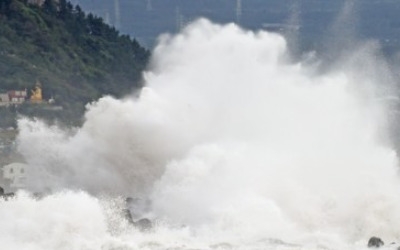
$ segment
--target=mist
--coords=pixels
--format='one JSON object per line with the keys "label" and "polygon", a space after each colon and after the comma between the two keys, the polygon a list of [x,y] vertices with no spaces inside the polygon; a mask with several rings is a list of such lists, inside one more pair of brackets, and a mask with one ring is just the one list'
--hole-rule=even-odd
{"label": "mist", "polygon": [[151,64],[143,76],[145,85],[138,96],[130,96],[120,100],[110,97],[104,97],[88,105],[83,126],[66,131],[38,120],[20,119],[19,124],[18,149],[29,165],[29,189],[39,191],[82,190],[92,195],[117,195],[149,198],[152,202],[151,215],[164,223],[177,226],[184,225],[193,229],[200,238],[211,237],[232,242],[254,242],[258,240],[276,238],[303,244],[311,239],[315,241],[356,242],[378,233],[392,239],[400,236],[400,231],[394,223],[400,219],[400,201],[397,156],[390,137],[390,106],[387,102],[395,85],[390,68],[380,54],[378,45],[373,42],[360,43],[354,50],[321,67],[323,61],[316,56],[311,60],[296,60],[291,57],[286,39],[277,33],[244,30],[234,24],[220,25],[201,18],[184,28],[179,34],[161,36],[153,54]]}

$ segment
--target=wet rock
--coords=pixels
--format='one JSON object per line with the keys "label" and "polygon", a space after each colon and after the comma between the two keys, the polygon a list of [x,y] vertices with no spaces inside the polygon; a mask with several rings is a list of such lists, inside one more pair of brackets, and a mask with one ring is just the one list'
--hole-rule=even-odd
{"label": "wet rock", "polygon": [[147,218],[141,218],[146,210],[148,210],[149,204],[147,200],[145,200],[137,198],[127,197],[125,200],[125,208],[123,211],[124,216],[126,220],[137,228],[141,231],[147,231],[151,229],[152,229],[153,225],[151,220]]}
{"label": "wet rock", "polygon": [[150,220],[147,218],[143,218],[133,223],[135,227],[136,227],[141,231],[148,231],[148,230],[152,229],[153,226],[151,220]]}
{"label": "wet rock", "polygon": [[134,202],[134,199],[131,197],[127,197],[126,199],[125,197],[125,202],[127,206],[128,206]]}
{"label": "wet rock", "polygon": [[2,199],[7,200],[10,198],[14,197],[16,195],[13,193],[4,193],[4,190],[1,186],[0,188],[0,198],[4,198]]}
{"label": "wet rock", "polygon": [[124,209],[123,211],[123,215],[124,217],[128,222],[133,224],[134,223],[131,213],[129,209]]}
{"label": "wet rock", "polygon": [[132,217],[136,219],[142,218],[150,210],[151,202],[147,199],[137,198],[127,197],[125,200],[126,208],[130,210],[131,214]]}
{"label": "wet rock", "polygon": [[7,194],[2,194],[1,197],[2,197],[6,200],[7,200],[14,197],[15,195],[15,193],[5,193]]}
{"label": "wet rock", "polygon": [[44,193],[38,192],[36,192],[32,194],[32,197],[38,200],[39,200],[43,199],[46,195]]}
{"label": "wet rock", "polygon": [[368,242],[368,247],[374,247],[378,248],[384,245],[384,242],[378,237],[373,236],[373,237],[370,238]]}

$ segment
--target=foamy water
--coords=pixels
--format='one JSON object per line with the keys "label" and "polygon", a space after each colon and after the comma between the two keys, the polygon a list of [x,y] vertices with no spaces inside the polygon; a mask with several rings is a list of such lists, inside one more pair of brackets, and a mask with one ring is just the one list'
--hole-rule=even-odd
{"label": "foamy water", "polygon": [[[285,39],[279,35],[262,31],[258,32],[245,31],[232,24],[220,26],[201,19],[174,36],[163,36],[154,51],[151,66],[144,75],[145,86],[138,97],[129,97],[121,100],[105,97],[88,106],[83,127],[68,131],[46,126],[42,121],[19,120],[18,149],[29,165],[29,190],[52,194],[37,200],[22,192],[10,201],[0,201],[0,237],[1,249],[318,249],[364,249],[369,236],[376,235],[388,243],[400,238],[400,191],[397,156],[390,144],[388,126],[388,111],[385,100],[392,84],[390,73],[372,44],[366,44],[322,71],[318,67],[318,59],[296,62],[291,61]],[[156,224],[152,231],[143,233],[128,225],[121,213],[125,196],[137,197],[150,201],[148,209],[138,216],[151,218]]]}

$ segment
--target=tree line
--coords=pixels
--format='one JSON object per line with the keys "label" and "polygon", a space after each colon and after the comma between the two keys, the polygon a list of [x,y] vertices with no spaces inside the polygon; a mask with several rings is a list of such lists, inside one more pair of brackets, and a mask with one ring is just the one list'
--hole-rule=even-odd
{"label": "tree line", "polygon": [[119,97],[141,88],[141,73],[145,68],[151,53],[130,36],[121,34],[113,27],[105,23],[103,19],[92,14],[86,14],[78,5],[74,6],[66,0],[45,0],[42,5],[33,4],[26,0],[0,0],[0,92],[15,89],[30,89],[38,79],[43,85],[43,94],[45,99],[52,97],[65,108],[60,116],[61,120],[66,114],[65,120],[79,123],[84,110],[85,104],[104,95],[112,95]]}

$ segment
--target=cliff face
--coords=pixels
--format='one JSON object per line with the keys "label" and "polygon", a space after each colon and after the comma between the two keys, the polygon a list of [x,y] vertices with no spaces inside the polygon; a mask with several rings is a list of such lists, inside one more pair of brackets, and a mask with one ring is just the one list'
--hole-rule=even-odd
{"label": "cliff face", "polygon": [[74,6],[64,0],[45,0],[41,5],[24,0],[3,0],[0,5],[0,92],[12,89],[30,89],[34,86],[35,80],[39,80],[43,86],[43,94],[44,100],[52,97],[68,112],[77,114],[82,112],[84,104],[103,95],[123,96],[141,87],[141,73],[147,63],[149,56],[149,52],[139,45],[137,41],[125,35],[120,35],[116,29],[105,24],[102,19],[90,14],[86,15],[79,6]]}

